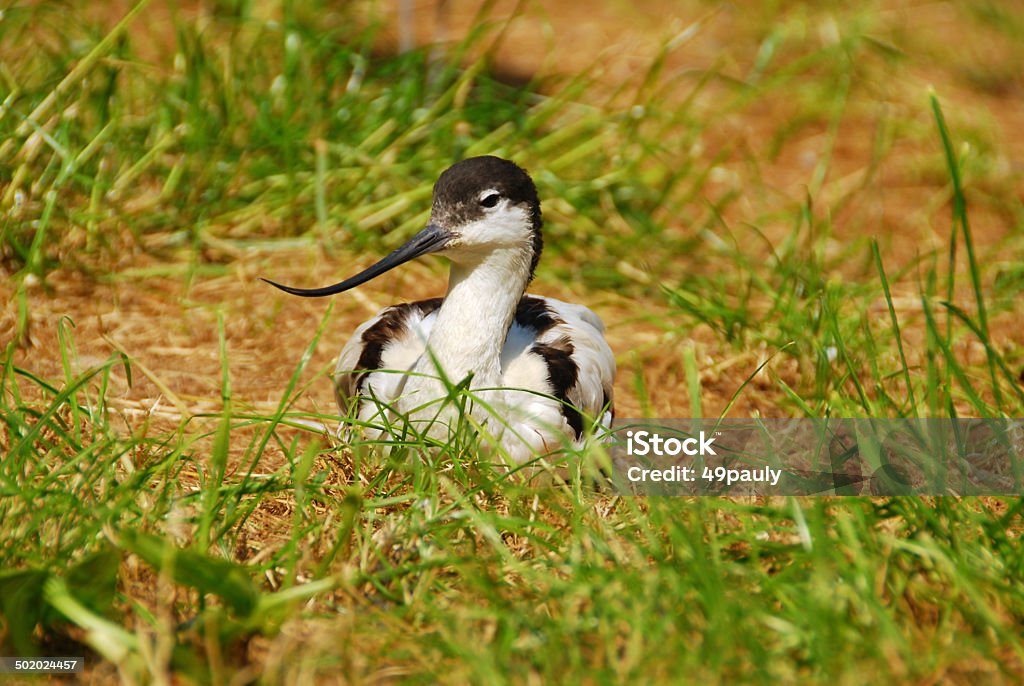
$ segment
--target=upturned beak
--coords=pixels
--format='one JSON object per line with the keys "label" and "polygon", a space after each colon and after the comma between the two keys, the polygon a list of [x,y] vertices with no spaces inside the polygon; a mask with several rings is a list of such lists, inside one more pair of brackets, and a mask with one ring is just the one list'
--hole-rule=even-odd
{"label": "upturned beak", "polygon": [[440,251],[448,245],[452,238],[451,233],[435,224],[428,224],[425,228],[412,237],[409,241],[375,264],[360,273],[334,285],[313,289],[303,289],[282,285],[261,277],[263,281],[290,294],[305,297],[321,297],[341,293],[374,279],[392,269],[420,256]]}

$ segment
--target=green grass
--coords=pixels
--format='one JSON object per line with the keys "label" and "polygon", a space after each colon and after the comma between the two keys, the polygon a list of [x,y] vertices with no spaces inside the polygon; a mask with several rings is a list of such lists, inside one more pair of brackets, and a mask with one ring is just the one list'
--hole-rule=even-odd
{"label": "green grass", "polygon": [[[610,330],[620,360],[619,401],[650,415],[672,394],[676,417],[759,411],[787,416],[1024,417],[1019,328],[1023,214],[1014,176],[996,164],[997,134],[960,128],[970,118],[927,91],[894,92],[920,53],[942,61],[940,48],[886,31],[879,6],[841,12],[796,4],[758,10],[734,27],[751,51],[724,56],[713,70],[678,71],[671,42],[638,78],[594,99],[595,77],[585,71],[560,83],[511,86],[490,75],[488,47],[501,26],[488,24],[434,62],[427,49],[392,58],[372,53],[374,33],[333,4],[214,3],[204,22],[174,10],[161,44],[139,27],[155,4],[113,30],[86,21],[75,4],[6,7],[0,27],[0,261],[11,294],[0,377],[0,521],[0,653],[86,655],[95,678],[224,684],[245,666],[256,683],[402,680],[423,683],[860,683],[880,682],[1017,683],[1024,675],[1022,501],[1014,498],[620,498],[591,488],[595,455],[564,451],[570,480],[543,487],[491,464],[469,425],[443,445],[398,426],[384,438],[387,450],[355,438],[329,439],[308,424],[337,420],[319,403],[330,383],[315,350],[339,315],[329,308],[307,333],[304,352],[268,354],[256,365],[231,359],[237,328],[277,346],[279,317],[192,295],[196,286],[237,276],[252,254],[268,272],[280,254],[324,254],[340,263],[391,249],[424,222],[432,179],[454,159],[486,152],[514,157],[533,172],[545,201],[546,251],[538,288],[566,282],[585,290],[589,304],[628,311]],[[208,352],[220,361],[207,398],[189,398],[121,346],[103,360],[75,329],[75,302],[62,281],[72,272],[90,284],[144,292],[158,281],[181,291],[180,309],[146,325],[188,326],[182,312],[203,309],[218,323]],[[864,210],[901,193],[881,177],[896,164],[927,190],[900,228],[942,235],[942,248],[907,251]],[[821,144],[802,174],[805,196],[794,203],[772,176],[810,131]],[[965,8],[964,31],[1020,32],[1024,19],[994,5]],[[127,421],[118,402],[147,382],[177,416]],[[263,405],[246,392],[269,359],[288,381]],[[734,137],[734,122],[760,123],[775,107],[784,110],[756,148]],[[869,149],[853,183],[842,146],[853,136]],[[1006,71],[970,72],[991,90]],[[828,35],[829,20],[842,27],[838,40],[807,41],[806,35]],[[643,364],[669,370],[652,379]],[[36,341],[52,329],[52,348]]]}

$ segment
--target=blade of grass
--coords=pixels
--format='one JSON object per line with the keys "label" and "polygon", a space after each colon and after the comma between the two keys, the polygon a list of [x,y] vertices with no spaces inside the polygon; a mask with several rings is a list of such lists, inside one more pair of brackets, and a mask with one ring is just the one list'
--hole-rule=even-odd
{"label": "blade of grass", "polygon": [[[936,95],[933,91],[928,94],[942,143],[953,188],[954,205],[953,210],[953,239],[950,260],[954,260],[956,227],[960,227],[963,237],[968,259],[968,267],[978,315],[978,321],[983,341],[990,341],[988,321],[979,268],[977,261],[968,217],[966,197],[964,193],[959,164],[953,146],[950,134]],[[997,380],[996,361],[990,348],[986,345],[986,354],[996,407],[1003,408],[1001,386]],[[955,302],[953,290],[953,277],[951,268],[949,290],[947,302]],[[951,339],[947,334],[947,342]]]}
{"label": "blade of grass", "polygon": [[883,291],[893,328],[894,338],[898,349],[902,371],[911,409],[915,416],[918,416],[918,404],[914,394],[914,389],[910,376],[909,367],[904,350],[902,334],[893,302],[889,283],[883,265],[880,251],[876,240],[871,240],[871,247],[872,253]]}

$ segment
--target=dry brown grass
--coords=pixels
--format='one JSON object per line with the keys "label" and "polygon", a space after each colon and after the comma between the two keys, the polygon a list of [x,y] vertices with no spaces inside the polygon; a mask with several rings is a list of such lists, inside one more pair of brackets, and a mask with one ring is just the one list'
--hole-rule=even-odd
{"label": "dry brown grass", "polygon": [[[814,190],[812,216],[830,219],[834,254],[868,235],[880,240],[890,272],[929,251],[943,252],[948,244],[951,191],[925,98],[929,84],[941,96],[952,126],[974,145],[964,149],[972,225],[983,259],[999,263],[1001,242],[1020,231],[1019,205],[1024,196],[1024,76],[1013,66],[1024,63],[1024,48],[997,31],[966,27],[966,3],[934,3],[906,9],[901,3],[880,2],[864,13],[876,22],[869,34],[901,54],[894,68],[881,57],[862,66],[873,75],[852,86],[847,106],[831,133],[828,107],[809,108],[799,78],[787,89],[767,90],[747,105],[737,106],[708,127],[692,155],[704,163],[721,155],[699,197],[663,210],[667,236],[686,237],[717,222],[709,206],[733,191],[740,197],[722,207],[720,220],[743,240],[760,243],[743,229],[753,223],[772,242],[787,236],[794,213]],[[379,255],[330,255],[318,248],[290,251],[207,247],[198,256],[114,233],[115,256],[76,254],[84,239],[71,235],[62,249],[68,263],[28,289],[28,326],[14,362],[49,380],[62,378],[58,325],[62,316],[73,319],[79,366],[85,370],[121,350],[135,362],[132,386],[119,370],[107,399],[128,432],[171,432],[183,418],[221,410],[218,317],[223,316],[235,409],[271,415],[326,309],[325,301],[290,298],[257,281],[260,275],[293,284],[321,285],[353,272]],[[496,58],[497,73],[524,80],[539,74],[550,93],[564,76],[598,65],[596,87],[584,94],[595,102],[626,98],[617,88],[647,68],[667,37],[701,21],[699,28],[668,56],[662,74],[666,103],[683,99],[705,70],[721,74],[700,96],[698,110],[737,97],[766,37],[766,27],[788,26],[808,43],[825,44],[844,34],[843,13],[782,4],[775,15],[749,6],[711,9],[705,4],[642,0],[608,4],[600,11],[569,3],[527,3],[508,29]],[[588,288],[581,280],[556,281],[543,266],[530,291],[588,305],[604,319],[617,361],[616,403],[618,416],[686,417],[691,414],[683,350],[692,349],[698,365],[703,415],[718,416],[761,363],[770,361],[737,398],[730,415],[776,417],[793,414],[776,379],[796,388],[811,387],[816,371],[794,357],[779,355],[762,343],[741,348],[704,323],[685,328],[655,286],[710,267],[685,254],[646,259],[640,248],[618,267],[638,291],[619,293]],[[346,610],[330,621],[295,618],[273,639],[258,637],[247,644],[248,662],[281,670],[264,678],[299,684],[309,675],[288,672],[294,651],[339,655],[339,663],[374,684],[400,680],[433,655],[414,655],[393,663],[372,660],[406,631],[428,632],[377,607],[357,589],[344,589],[328,599]],[[352,330],[386,304],[441,295],[446,278],[440,263],[415,263],[335,300],[333,313],[300,383],[312,382],[301,401],[304,409],[334,412],[331,384],[325,373]],[[289,540],[294,501],[289,494],[265,498],[239,532],[234,558],[255,566]],[[925,331],[916,280],[921,270],[912,270],[893,290],[911,367],[923,364]],[[156,1],[136,29],[151,38],[140,56],[162,66],[170,63],[175,39],[164,30],[171,6]],[[1008,360],[1024,369],[1024,334],[1017,311],[1003,310],[991,318],[992,341]],[[151,569],[138,564],[123,575],[131,597],[181,622],[189,610],[176,617]],[[1008,678],[983,662],[964,662],[932,675],[936,682]],[[14,282],[1,280],[0,342],[13,339],[18,329]],[[449,36],[464,34],[478,3],[447,2]],[[341,495],[351,476],[341,461],[316,465],[329,474],[328,492]],[[434,3],[417,3],[419,39],[436,36]],[[983,369],[984,348],[966,338],[955,345],[967,366]],[[837,264],[829,278],[854,281],[872,273],[868,263]],[[187,280],[182,266],[194,259],[224,268],[223,274]],[[929,632],[942,624],[936,606],[923,604],[908,609]],[[379,520],[382,545],[398,561],[412,543],[408,539],[387,547],[387,525]],[[248,435],[243,429],[233,437],[230,470],[236,469]],[[869,309],[881,328],[888,328],[887,304],[880,298]],[[258,470],[272,472],[287,458],[273,447]],[[798,545],[799,536],[782,528],[768,537],[774,544]],[[571,248],[549,262],[576,274]],[[494,4],[493,17],[500,23],[517,5],[503,0]],[[316,560],[334,541],[312,541],[304,554]],[[730,512],[717,512],[724,533],[742,527]],[[829,157],[819,188],[808,189],[824,154]],[[127,2],[92,9],[119,17]],[[330,518],[336,510],[313,502],[314,516]],[[213,427],[217,419],[198,417],[189,428]],[[194,470],[182,474],[182,485],[199,487]],[[283,227],[269,216],[262,230],[272,235]],[[101,666],[91,677],[98,684],[113,676]],[[450,679],[457,683],[464,667],[452,660]],[[393,46],[394,30],[382,34],[380,49]],[[739,540],[726,550],[742,554],[750,545]],[[1005,502],[985,500],[985,507],[1005,512]],[[1007,653],[1005,660],[1020,675],[1019,658]],[[273,590],[282,582],[272,572],[264,582]],[[751,247],[755,259],[767,258],[766,248]],[[185,4],[184,13],[202,13],[201,5]],[[539,515],[558,525],[556,514],[542,509]],[[594,507],[608,507],[608,499],[597,495]],[[556,209],[547,215],[553,223],[564,216]],[[365,623],[382,627],[379,633],[365,632]],[[510,538],[513,553],[526,545]],[[481,620],[481,634],[496,630]]]}

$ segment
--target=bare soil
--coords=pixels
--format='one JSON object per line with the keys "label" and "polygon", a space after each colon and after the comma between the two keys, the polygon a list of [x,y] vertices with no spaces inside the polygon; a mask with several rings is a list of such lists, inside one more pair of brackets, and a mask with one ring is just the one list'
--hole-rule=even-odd
{"label": "bare soil", "polygon": [[[997,143],[982,151],[990,169],[969,188],[974,234],[986,257],[997,259],[999,242],[1020,228],[1008,207],[1021,202],[1024,153],[1024,49],[994,29],[963,31],[965,8],[952,4],[880,2],[872,34],[904,60],[898,79],[857,90],[840,124],[816,212],[841,196],[849,198],[832,219],[838,243],[873,233],[896,266],[949,241],[949,189],[927,101],[929,83],[941,97],[953,130]],[[73,270],[58,270],[29,292],[29,332],[18,354],[18,363],[47,378],[62,375],[56,327],[63,316],[73,319],[81,369],[96,364],[120,348],[149,371],[137,371],[130,390],[121,374],[118,406],[128,423],[219,408],[218,312],[224,313],[235,401],[264,411],[274,406],[325,310],[326,302],[288,298],[255,280],[259,275],[306,283],[329,283],[356,267],[351,261],[342,268],[308,252],[289,256],[252,253],[232,261],[228,275],[185,284],[181,277],[117,278],[102,283]],[[715,70],[741,81],[750,73],[769,26],[744,4],[717,8],[706,3],[638,0],[600,4],[528,2],[506,26],[495,53],[495,68],[513,81],[538,78],[550,88],[580,69],[594,69],[608,90],[587,95],[600,102],[646,70],[667,38],[678,37],[679,45],[666,58],[664,82],[684,97],[703,70]],[[652,416],[686,416],[689,412],[680,352],[693,345],[701,372],[703,413],[715,414],[770,351],[731,352],[709,328],[697,327],[684,338],[635,317],[636,303],[615,293],[594,293],[544,278],[543,265],[533,291],[588,304],[608,323],[608,337],[620,364],[615,397],[620,417],[641,414],[638,386],[649,389]],[[725,220],[736,225],[805,202],[810,178],[825,149],[827,120],[800,121],[799,94],[775,93],[759,99],[757,107],[740,109],[709,130],[703,154],[709,157],[725,147],[730,151],[706,189],[709,195],[746,183],[751,191],[727,209]],[[445,276],[439,263],[411,265],[335,302],[335,311],[306,376],[327,368],[353,328],[385,304],[443,293]],[[436,38],[458,39],[472,25],[479,2],[414,2],[415,39],[420,43]],[[872,154],[887,111],[916,107],[924,135],[895,133],[891,151],[879,161]],[[795,6],[779,10],[781,21],[806,22],[806,41],[825,43],[841,38],[845,27]],[[173,46],[173,36],[161,30],[172,11],[203,12],[202,4],[175,10],[155,1],[137,29],[166,39],[151,42],[154,52]],[[780,415],[778,400],[767,384],[756,385],[735,404],[732,415]],[[367,6],[367,17],[385,21],[379,49],[395,49],[399,38],[394,7]],[[0,341],[13,338],[18,312],[8,280],[0,284],[0,297],[10,303],[0,315]],[[1007,350],[1024,344],[1019,325],[1006,316],[995,323],[997,342]],[[329,382],[315,383],[304,401],[328,412],[334,407]],[[498,0],[490,16],[496,27],[516,12],[517,2]],[[140,250],[120,259],[135,269],[159,265]],[[771,371],[793,381],[800,372],[782,359]],[[642,307],[654,320],[668,309],[662,302],[646,302]],[[781,224],[761,227],[770,238],[789,229]],[[728,87],[710,88],[702,98],[726,97]],[[114,3],[102,11],[115,19],[127,3]],[[678,224],[671,229],[685,234],[693,227]],[[797,132],[780,139],[777,132],[795,128]]]}

